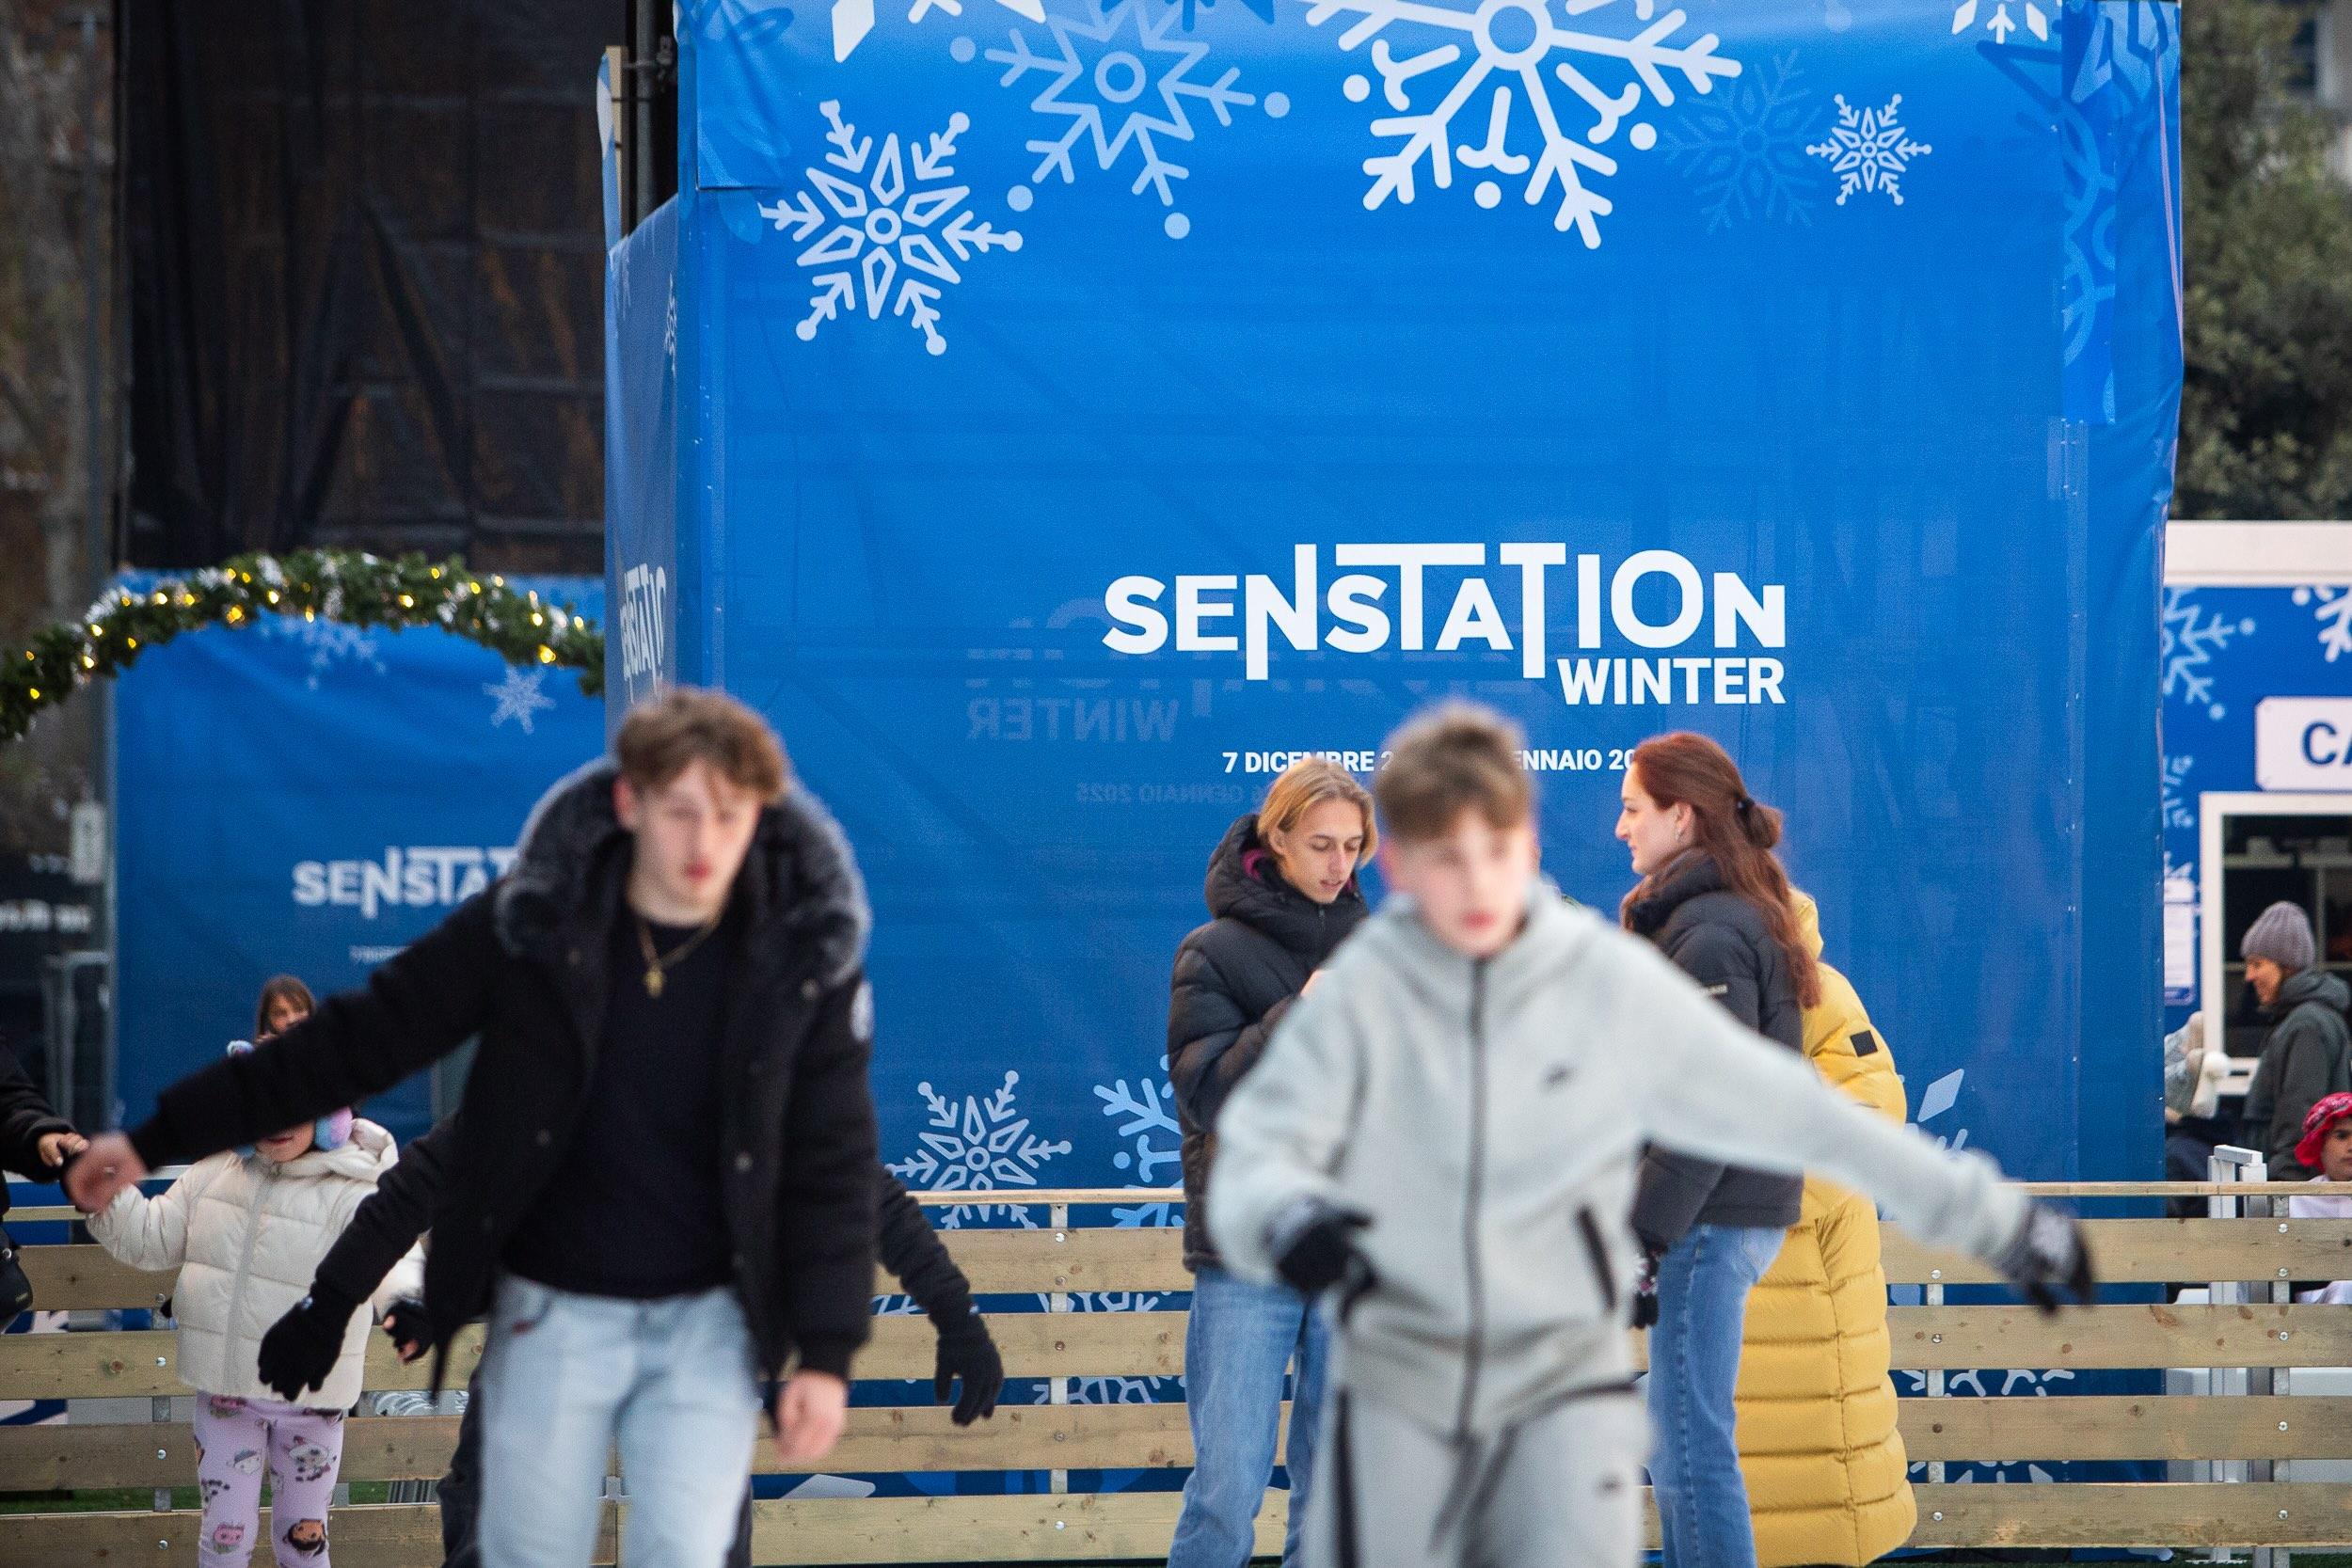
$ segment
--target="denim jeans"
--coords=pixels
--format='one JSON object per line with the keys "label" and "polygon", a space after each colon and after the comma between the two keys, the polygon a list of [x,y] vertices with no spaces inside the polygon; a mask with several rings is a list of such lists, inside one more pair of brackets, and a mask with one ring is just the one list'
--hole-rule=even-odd
{"label": "denim jeans", "polygon": [[481,1419],[480,1548],[485,1568],[582,1568],[593,1555],[608,1455],[616,1443],[628,1500],[620,1553],[635,1568],[721,1568],[743,1499],[760,1415],[755,1352],[739,1304],[731,1289],[648,1301],[582,1296],[506,1275],[498,1284],[479,1381],[486,1407]]}
{"label": "denim jeans", "polygon": [[1650,1338],[1649,1406],[1654,1429],[1651,1477],[1660,1513],[1665,1568],[1756,1568],[1756,1549],[1746,1491],[1738,1460],[1734,1402],[1748,1294],[1772,1263],[1787,1232],[1777,1228],[1699,1225],[1661,1258],[1658,1271],[1659,1322]]}
{"label": "denim jeans", "polygon": [[1297,1374],[1286,1455],[1291,1495],[1284,1563],[1299,1562],[1327,1361],[1328,1324],[1313,1304],[1285,1287],[1251,1285],[1217,1268],[1204,1267],[1196,1273],[1186,1343],[1186,1395],[1196,1457],[1168,1557],[1168,1568],[1241,1568],[1254,1555],[1255,1521],[1275,1466],[1285,1372],[1295,1356]]}

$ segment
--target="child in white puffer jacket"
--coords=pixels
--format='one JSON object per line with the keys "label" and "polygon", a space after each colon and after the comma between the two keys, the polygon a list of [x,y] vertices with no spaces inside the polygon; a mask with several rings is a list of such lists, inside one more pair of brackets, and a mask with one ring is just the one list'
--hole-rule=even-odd
{"label": "child in white puffer jacket", "polygon": [[[246,1568],[257,1530],[264,1463],[273,1479],[274,1553],[279,1568],[330,1568],[326,1520],[342,1456],[343,1414],[360,1395],[371,1314],[354,1313],[333,1372],[296,1404],[282,1403],[262,1383],[256,1365],[260,1341],[272,1323],[305,1296],[319,1263],[395,1156],[393,1140],[383,1128],[344,1112],[261,1142],[252,1154],[221,1153],[195,1164],[158,1198],[129,1189],[87,1223],[94,1238],[117,1259],[144,1271],[181,1270],[174,1291],[180,1377],[199,1395],[193,1425],[204,1509],[197,1560],[203,1568]],[[373,1296],[377,1314],[400,1297],[421,1294],[421,1256],[413,1248]]]}

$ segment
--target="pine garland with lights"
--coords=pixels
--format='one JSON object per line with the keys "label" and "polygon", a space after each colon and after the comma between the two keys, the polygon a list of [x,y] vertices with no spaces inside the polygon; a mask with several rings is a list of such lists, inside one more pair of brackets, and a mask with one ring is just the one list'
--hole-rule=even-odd
{"label": "pine garland with lights", "polygon": [[148,649],[209,626],[249,626],[267,615],[297,615],[363,627],[438,626],[489,648],[513,664],[579,670],[582,692],[593,697],[603,692],[604,637],[597,626],[570,608],[510,587],[498,574],[473,574],[455,557],[435,564],[419,554],[388,561],[360,551],[306,549],[281,556],[247,554],[188,575],[161,578],[144,592],[112,589],[76,623],[50,626],[0,664],[0,742],[21,738],[40,710],[61,703],[82,685],[126,670]]}

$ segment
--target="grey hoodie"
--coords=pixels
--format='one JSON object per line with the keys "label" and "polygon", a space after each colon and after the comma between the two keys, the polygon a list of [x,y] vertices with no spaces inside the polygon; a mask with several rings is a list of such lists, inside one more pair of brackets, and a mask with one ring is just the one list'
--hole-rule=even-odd
{"label": "grey hoodie", "polygon": [[1260,1282],[1276,1277],[1269,1231],[1309,1198],[1371,1216],[1359,1242],[1377,1281],[1344,1315],[1338,1365],[1346,1383],[1434,1428],[1465,1436],[1494,1433],[1560,1397],[1629,1380],[1633,1370],[1622,1305],[1632,1284],[1637,1249],[1627,1226],[1641,1147],[1646,1140],[1710,1159],[1794,1173],[1812,1170],[1873,1194],[1917,1239],[1986,1257],[2020,1233],[2028,1202],[1981,1156],[1955,1157],[1826,1088],[1804,1061],[1746,1030],[1649,944],[1565,904],[1541,884],[1531,889],[1527,928],[1502,954],[1474,962],[1440,943],[1404,897],[1393,897],[1333,957],[1317,987],[1290,1010],[1257,1069],[1235,1089],[1219,1118],[1211,1232],[1229,1267]]}

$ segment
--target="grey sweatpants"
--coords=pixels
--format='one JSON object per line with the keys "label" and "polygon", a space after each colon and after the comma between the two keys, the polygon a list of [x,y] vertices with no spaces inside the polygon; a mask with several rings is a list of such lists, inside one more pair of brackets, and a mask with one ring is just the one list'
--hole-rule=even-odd
{"label": "grey sweatpants", "polygon": [[1641,1549],[1641,1481],[1649,1440],[1645,1409],[1631,1388],[1570,1397],[1501,1432],[1462,1444],[1342,1385],[1327,1402],[1318,1474],[1309,1500],[1308,1568],[1634,1568]]}

